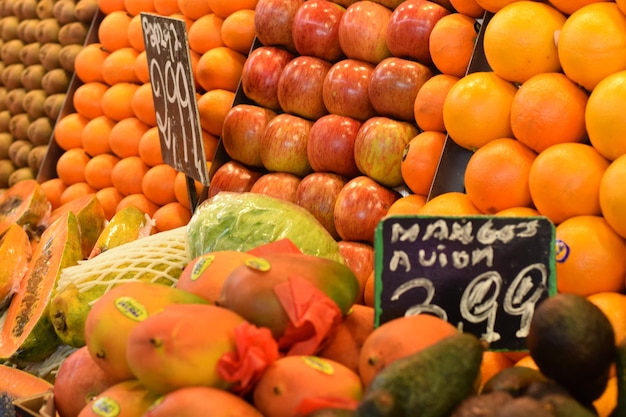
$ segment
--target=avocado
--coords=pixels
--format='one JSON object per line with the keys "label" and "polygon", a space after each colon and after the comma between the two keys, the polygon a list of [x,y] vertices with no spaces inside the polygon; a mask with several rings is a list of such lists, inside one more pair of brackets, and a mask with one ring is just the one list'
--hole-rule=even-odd
{"label": "avocado", "polygon": [[569,395],[555,393],[553,394],[549,394],[543,397],[539,400],[542,404],[546,405],[552,413],[554,417],[596,417],[597,415],[594,409],[584,406]]}
{"label": "avocado", "polygon": [[377,374],[370,384],[355,412],[355,417],[446,417],[467,397],[476,393],[476,382],[479,377],[484,345],[476,336],[466,333],[459,333],[446,337],[424,349],[405,357],[395,360]]}
{"label": "avocado", "polygon": [[451,417],[494,417],[498,409],[499,409],[507,403],[513,400],[514,398],[509,392],[503,391],[495,391],[487,393],[469,396],[459,404],[450,416]]}
{"label": "avocado", "polygon": [[589,405],[603,393],[608,382],[610,369],[615,360],[615,337],[613,328],[609,320],[599,308],[585,297],[570,293],[560,293],[544,300],[535,309],[527,338],[527,345],[531,356],[543,374],[566,388],[574,398],[585,405]]}
{"label": "avocado", "polygon": [[617,387],[618,394],[617,395],[617,404],[610,417],[620,417],[626,415],[626,339],[624,339],[618,343],[616,347],[616,365]]}
{"label": "avocado", "polygon": [[311,412],[305,415],[305,417],[354,417],[354,411],[350,409],[346,408],[342,408],[326,407],[327,408],[322,408]]}
{"label": "avocado", "polygon": [[487,380],[484,384],[481,391],[482,394],[498,391],[505,391],[515,397],[521,396],[532,383],[539,381],[546,381],[547,379],[541,372],[536,369],[520,366],[514,366],[503,369]]}
{"label": "avocado", "polygon": [[548,406],[535,399],[530,397],[523,396],[514,399],[498,409],[494,416],[495,417],[554,417]]}

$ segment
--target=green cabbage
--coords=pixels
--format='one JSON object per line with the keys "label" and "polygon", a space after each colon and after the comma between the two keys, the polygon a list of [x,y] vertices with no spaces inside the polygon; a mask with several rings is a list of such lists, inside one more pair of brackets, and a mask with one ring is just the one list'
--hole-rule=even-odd
{"label": "green cabbage", "polygon": [[250,193],[221,192],[202,202],[196,209],[187,226],[187,247],[191,259],[208,252],[223,250],[247,251],[261,245],[285,238],[288,238],[304,253],[343,262],[338,243],[312,214],[297,204],[260,194]]}

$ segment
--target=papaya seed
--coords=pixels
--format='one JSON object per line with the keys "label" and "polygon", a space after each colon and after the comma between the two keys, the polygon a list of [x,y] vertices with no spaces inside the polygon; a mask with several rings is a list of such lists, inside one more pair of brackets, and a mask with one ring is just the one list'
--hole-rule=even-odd
{"label": "papaya seed", "polygon": [[163,346],[163,340],[160,338],[152,338],[151,337],[150,342],[155,348],[159,348]]}

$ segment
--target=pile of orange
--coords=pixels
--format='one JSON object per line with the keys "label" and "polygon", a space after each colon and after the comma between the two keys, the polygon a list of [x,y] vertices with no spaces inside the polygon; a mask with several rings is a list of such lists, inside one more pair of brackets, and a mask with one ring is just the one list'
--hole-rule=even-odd
{"label": "pile of orange", "polygon": [[[163,162],[142,29],[140,12],[144,12],[182,19],[186,25],[206,160],[210,165],[217,146],[223,120],[233,101],[245,59],[254,39],[254,10],[258,0],[239,0],[226,2],[215,0],[99,0],[99,6],[104,15],[97,29],[97,42],[86,45],[75,59],[75,72],[81,83],[72,96],[73,111],[59,120],[54,133],[56,144],[64,151],[56,163],[57,177],[42,183],[54,207],[86,194],[95,193],[105,209],[108,218],[127,205],[135,205],[153,218],[156,232],[184,225],[189,221],[191,213],[186,176]],[[197,192],[201,191],[202,185],[196,182]]]}

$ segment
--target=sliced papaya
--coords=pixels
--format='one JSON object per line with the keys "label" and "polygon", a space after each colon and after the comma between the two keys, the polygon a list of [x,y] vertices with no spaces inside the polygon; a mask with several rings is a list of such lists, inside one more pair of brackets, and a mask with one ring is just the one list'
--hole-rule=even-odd
{"label": "sliced papaya", "polygon": [[14,224],[9,227],[5,233],[0,239],[0,265],[3,265],[0,269],[0,307],[7,305],[11,298],[19,288],[20,282],[27,270],[32,253],[32,249],[29,236],[19,224]]}
{"label": "sliced papaya", "polygon": [[51,383],[28,372],[6,365],[0,365],[0,392],[5,392],[15,398],[27,397],[47,392],[53,387]]}
{"label": "sliced papaya", "polygon": [[75,213],[80,227],[83,258],[87,258],[91,252],[95,244],[106,225],[107,221],[105,212],[102,205],[95,194],[84,195],[64,204],[53,211],[50,217],[50,223],[69,212]]}
{"label": "sliced papaya", "polygon": [[26,228],[34,234],[47,222],[51,210],[51,206],[42,187],[34,180],[28,179],[16,183],[0,195],[0,235],[6,232],[10,225],[16,223]]}
{"label": "sliced papaya", "polygon": [[8,359],[12,358],[25,361],[39,361],[51,354],[61,344],[49,319],[48,310],[57,280],[63,268],[77,264],[82,257],[82,251],[80,243],[80,231],[77,219],[74,213],[70,212],[56,220],[44,231],[29,263],[27,271],[18,291],[12,299],[6,314],[6,318],[0,333],[0,358]]}

